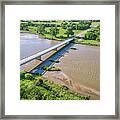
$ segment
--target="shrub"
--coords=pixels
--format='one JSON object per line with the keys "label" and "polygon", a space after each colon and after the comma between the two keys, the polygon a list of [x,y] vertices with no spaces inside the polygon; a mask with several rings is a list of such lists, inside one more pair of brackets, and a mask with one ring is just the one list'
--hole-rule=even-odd
{"label": "shrub", "polygon": [[69,88],[68,87],[63,85],[62,87],[64,90],[68,90]]}
{"label": "shrub", "polygon": [[20,79],[24,79],[25,77],[26,71],[21,71],[20,74]]}
{"label": "shrub", "polygon": [[43,84],[43,80],[37,80],[35,84],[37,86],[39,86]]}
{"label": "shrub", "polygon": [[42,85],[43,83],[43,81],[41,77],[37,77],[36,80],[35,85],[38,86]]}
{"label": "shrub", "polygon": [[26,73],[25,75],[25,79],[32,80],[33,79],[33,75],[29,73]]}

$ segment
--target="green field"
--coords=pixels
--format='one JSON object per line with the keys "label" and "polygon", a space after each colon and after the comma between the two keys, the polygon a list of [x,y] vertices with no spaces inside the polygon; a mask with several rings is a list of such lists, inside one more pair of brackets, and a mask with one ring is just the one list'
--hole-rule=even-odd
{"label": "green field", "polygon": [[94,46],[100,46],[100,42],[93,40],[83,40],[79,42],[81,44]]}

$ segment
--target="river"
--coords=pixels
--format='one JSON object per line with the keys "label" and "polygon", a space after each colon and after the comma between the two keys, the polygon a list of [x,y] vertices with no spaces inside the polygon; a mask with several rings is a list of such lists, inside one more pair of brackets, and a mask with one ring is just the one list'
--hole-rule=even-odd
{"label": "river", "polygon": [[43,50],[55,45],[59,43],[59,41],[55,41],[41,38],[39,38],[39,36],[34,34],[24,33],[20,33],[20,59],[22,59],[32,55]]}
{"label": "river", "polygon": [[[92,92],[98,95],[94,95],[92,99],[99,99],[100,83],[100,48],[98,47],[84,45],[76,44],[73,46],[78,49],[77,50],[69,49],[69,52],[65,53],[64,57],[61,57],[60,59],[60,63],[55,64],[55,66],[60,68],[64,74],[68,78],[72,81],[74,82],[74,86],[77,87],[79,86],[79,91],[83,91],[84,94],[84,90],[87,94],[88,93]],[[43,50],[52,46],[59,43],[60,42],[56,41],[44,39],[39,38],[37,35],[25,33],[22,33],[20,39],[20,50],[21,54],[20,58],[22,59],[33,54]],[[60,75],[59,80],[64,75],[58,72],[46,72],[45,75],[48,79],[53,80],[57,80],[56,78],[57,74],[58,76]],[[81,85],[86,87],[80,87]],[[91,89],[87,90],[85,90],[89,88]],[[64,79],[66,79],[65,77]]]}

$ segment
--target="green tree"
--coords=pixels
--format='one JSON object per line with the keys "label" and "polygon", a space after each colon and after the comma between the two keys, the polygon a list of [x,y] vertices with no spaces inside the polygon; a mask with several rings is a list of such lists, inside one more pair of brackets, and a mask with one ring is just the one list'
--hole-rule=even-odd
{"label": "green tree", "polygon": [[20,26],[20,30],[29,31],[28,26],[28,24],[26,23],[21,23]]}
{"label": "green tree", "polygon": [[41,25],[37,27],[37,33],[43,35],[45,34],[45,25],[41,24]]}
{"label": "green tree", "polygon": [[64,21],[63,23],[62,21],[61,27],[64,29],[66,29],[68,24],[68,22]]}
{"label": "green tree", "polygon": [[68,27],[66,33],[68,38],[70,35],[72,35],[70,36],[74,35],[74,33],[72,27]]}
{"label": "green tree", "polygon": [[56,27],[51,27],[50,32],[52,36],[52,40],[54,35],[56,38],[56,36],[59,32],[59,29]]}
{"label": "green tree", "polygon": [[97,28],[93,28],[86,32],[85,37],[85,39],[90,40],[95,40],[100,41],[100,26],[95,27]]}

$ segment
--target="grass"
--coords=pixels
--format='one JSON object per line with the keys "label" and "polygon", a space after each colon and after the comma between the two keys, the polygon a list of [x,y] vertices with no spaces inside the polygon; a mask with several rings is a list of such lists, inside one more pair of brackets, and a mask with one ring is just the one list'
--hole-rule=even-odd
{"label": "grass", "polygon": [[84,96],[77,93],[71,90],[66,86],[64,85],[60,85],[48,80],[44,77],[39,75],[30,74],[30,72],[29,75],[30,76],[32,76],[32,79],[29,79],[29,77],[26,80],[25,76],[27,74],[28,74],[29,73],[22,73],[20,74],[22,74],[22,78],[20,80],[20,99],[23,100],[88,100],[91,98],[88,96]]}
{"label": "grass", "polygon": [[31,33],[28,31],[24,30],[20,30],[21,33]]}
{"label": "grass", "polygon": [[92,22],[91,26],[92,24],[92,26],[96,26],[100,25],[100,22]]}
{"label": "grass", "polygon": [[100,42],[99,42],[95,40],[83,40],[79,42],[81,44],[94,46],[100,46]]}
{"label": "grass", "polygon": [[35,34],[37,34],[37,27],[29,26],[28,29],[29,27],[29,32]]}
{"label": "grass", "polygon": [[74,31],[74,35],[76,35],[81,34],[79,33],[86,31],[84,30],[72,30]]}

